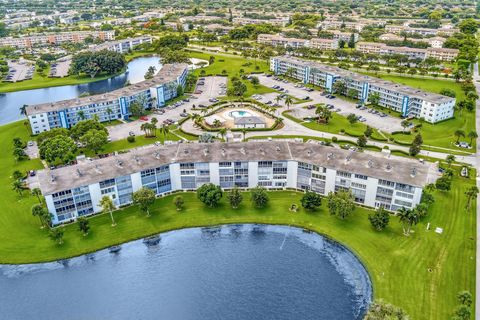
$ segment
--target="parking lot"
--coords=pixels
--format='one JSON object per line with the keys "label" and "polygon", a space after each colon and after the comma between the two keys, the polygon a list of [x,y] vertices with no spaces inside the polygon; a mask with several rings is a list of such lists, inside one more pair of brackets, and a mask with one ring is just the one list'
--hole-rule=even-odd
{"label": "parking lot", "polygon": [[15,82],[32,79],[35,69],[34,63],[21,59],[23,60],[12,60],[8,61],[8,65],[9,69],[8,73],[2,81],[9,82]]}
{"label": "parking lot", "polygon": [[[402,119],[390,116],[386,114],[384,116],[379,112],[374,114],[371,108],[357,108],[357,104],[352,102],[347,101],[334,96],[329,98],[326,94],[316,90],[312,91],[308,88],[304,87],[301,83],[286,82],[281,80],[277,80],[273,77],[268,77],[265,75],[259,75],[260,84],[270,87],[279,86],[281,93],[285,93],[299,99],[310,98],[309,102],[295,104],[290,107],[294,116],[310,117],[315,115],[315,109],[304,109],[305,106],[322,103],[326,105],[332,105],[331,110],[345,117],[352,113],[355,114],[360,121],[370,126],[386,132],[398,131],[403,130],[401,123]],[[258,99],[265,103],[269,101],[276,103],[275,97],[280,93],[271,93],[262,95],[264,99]],[[283,101],[278,104],[285,106]]]}
{"label": "parking lot", "polygon": [[143,118],[145,120],[138,120],[114,126],[108,127],[109,137],[112,141],[124,139],[131,133],[135,135],[143,135],[144,133],[140,129],[141,124],[147,121],[154,117],[158,119],[157,127],[162,124],[175,123],[188,113],[190,113],[193,105],[197,107],[202,106],[208,106],[214,103],[219,96],[225,95],[226,91],[227,81],[227,77],[206,77],[204,78],[200,78],[198,82],[203,84],[197,85],[194,95],[193,94],[185,100],[167,106],[154,111],[153,113]]}
{"label": "parking lot", "polygon": [[72,60],[73,59],[69,56],[70,57],[65,57],[56,61],[56,62],[51,65],[50,74],[49,72],[49,77],[54,77],[61,78],[67,76],[68,76],[69,70]]}

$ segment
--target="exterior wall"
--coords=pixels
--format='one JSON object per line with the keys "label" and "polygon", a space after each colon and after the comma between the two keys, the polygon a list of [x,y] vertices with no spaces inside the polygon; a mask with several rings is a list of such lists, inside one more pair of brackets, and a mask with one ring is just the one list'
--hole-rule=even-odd
{"label": "exterior wall", "polygon": [[390,85],[379,83],[369,83],[368,80],[355,80],[355,77],[346,77],[336,74],[327,73],[317,68],[313,65],[309,67],[307,61],[298,62],[288,59],[271,58],[270,65],[270,70],[277,74],[286,74],[291,71],[291,76],[301,81],[319,86],[331,92],[335,81],[345,81],[348,90],[353,89],[358,92],[358,97],[362,102],[366,102],[370,94],[374,93],[378,93],[380,97],[380,105],[401,113],[406,117],[412,116],[417,118],[424,117],[426,121],[433,123],[453,117],[455,103],[455,99],[451,99],[446,102],[438,103],[425,100],[417,95],[415,96],[410,96],[396,90],[394,84]]}
{"label": "exterior wall", "polygon": [[134,173],[133,174],[97,182],[90,185],[69,190],[58,192],[52,195],[45,195],[48,210],[53,214],[52,223],[55,225],[76,220],[80,216],[85,216],[101,212],[100,201],[103,196],[109,196],[117,207],[126,205],[132,202],[131,194],[143,187],[151,188],[159,196],[180,190],[194,190],[206,183],[210,182],[227,189],[235,186],[252,188],[261,185],[267,188],[293,188],[303,190],[310,190],[325,196],[330,192],[346,189],[351,191],[357,203],[371,207],[377,207],[382,206],[389,210],[395,211],[402,207],[413,208],[420,202],[422,191],[421,187],[406,185],[399,182],[381,180],[348,172],[338,171],[311,164],[294,161],[252,161],[248,162],[239,160],[235,162],[207,163],[197,162],[168,164]]}

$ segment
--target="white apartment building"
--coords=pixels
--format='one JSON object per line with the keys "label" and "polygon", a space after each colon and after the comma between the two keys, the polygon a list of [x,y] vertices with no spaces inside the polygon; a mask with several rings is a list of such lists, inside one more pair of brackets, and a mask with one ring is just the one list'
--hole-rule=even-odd
{"label": "white apartment building", "polygon": [[262,44],[273,45],[271,46],[293,47],[293,48],[308,47],[309,45],[309,40],[305,39],[289,38],[278,35],[268,34],[259,34],[257,38],[257,42]]}
{"label": "white apartment building", "polygon": [[277,74],[289,74],[294,78],[310,84],[316,85],[324,89],[329,92],[333,92],[333,86],[336,81],[344,81],[348,90],[352,89],[357,91],[357,98],[363,103],[368,102],[368,99],[371,94],[378,94],[379,98],[379,105],[389,108],[400,113],[405,117],[410,117],[423,118],[426,122],[434,123],[448,119],[453,117],[456,99],[434,93],[427,92],[392,82],[352,72],[336,67],[325,65],[317,62],[304,60],[287,56],[273,57],[270,60],[270,70]]}
{"label": "white apartment building", "polygon": [[335,50],[339,48],[339,44],[337,39],[328,39],[318,38],[314,38],[310,40],[310,47],[312,48],[326,51],[327,50]]}
{"label": "white apartment building", "polygon": [[184,88],[188,71],[188,64],[167,64],[162,66],[161,70],[151,79],[140,82],[126,87],[102,94],[42,104],[30,105],[26,107],[26,114],[31,126],[33,134],[37,134],[55,128],[69,128],[73,126],[84,118],[90,119],[97,115],[100,122],[110,121],[116,119],[128,119],[130,114],[129,107],[135,101],[141,103],[145,109],[164,106],[167,101],[172,99],[177,96],[177,88],[180,84]]}
{"label": "white apartment building", "polygon": [[92,49],[96,51],[105,50],[113,51],[121,53],[125,53],[131,51],[137,46],[144,43],[152,43],[154,39],[150,36],[143,36],[141,37],[131,38],[115,41],[106,42],[102,44],[98,45],[92,46]]}
{"label": "white apartment building", "polygon": [[453,28],[437,28],[439,29],[422,28],[410,27],[402,25],[385,25],[385,32],[397,34],[404,32],[407,34],[414,34],[412,33],[420,34],[424,36],[435,36],[442,35],[450,36],[459,31],[459,29]]}
{"label": "white apartment building", "polygon": [[0,38],[0,46],[10,46],[18,48],[29,48],[36,45],[56,45],[67,42],[75,42],[73,43],[83,42],[87,37],[91,37],[100,39],[104,41],[109,40],[114,40],[115,36],[115,32],[113,31],[80,31],[64,32],[52,34],[41,34],[26,36],[16,37],[12,37]]}
{"label": "white apartment building", "polygon": [[373,54],[388,55],[392,55],[397,54],[406,55],[412,59],[421,59],[423,60],[430,57],[435,58],[442,61],[450,61],[455,60],[459,52],[459,49],[439,48],[429,48],[423,49],[419,48],[401,47],[389,46],[383,43],[373,42],[358,42],[356,46],[356,50],[366,54],[372,53]]}
{"label": "white apartment building", "polygon": [[389,210],[395,211],[402,207],[413,208],[420,202],[423,188],[426,184],[434,182],[437,176],[435,165],[405,158],[355,152],[309,143],[267,141],[263,142],[231,143],[216,143],[206,144],[198,143],[151,146],[132,150],[126,153],[99,159],[79,161],[77,165],[67,166],[52,170],[46,169],[38,172],[39,183],[54,225],[73,221],[80,217],[98,213],[102,210],[99,202],[103,196],[109,196],[117,207],[128,205],[132,202],[132,193],[143,187],[150,188],[159,196],[182,190],[194,190],[206,183],[213,183],[225,189],[236,187],[247,188],[262,186],[268,189],[283,189],[287,188],[312,191],[323,195],[340,190],[350,190],[356,203],[371,207],[383,207]]}
{"label": "white apartment building", "polygon": [[259,24],[269,24],[277,26],[285,27],[288,23],[290,18],[286,17],[282,17],[274,19],[257,19],[241,17],[237,17],[239,18],[233,18],[233,23],[238,25]]}

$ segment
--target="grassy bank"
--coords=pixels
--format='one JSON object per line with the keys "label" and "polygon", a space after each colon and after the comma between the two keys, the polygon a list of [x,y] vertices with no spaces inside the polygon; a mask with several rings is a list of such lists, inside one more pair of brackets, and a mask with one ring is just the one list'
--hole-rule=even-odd
{"label": "grassy bank", "polygon": [[[408,237],[403,236],[401,226],[396,218],[392,216],[390,226],[382,232],[373,231],[366,217],[371,210],[358,207],[352,216],[344,221],[329,215],[325,204],[314,213],[301,210],[293,215],[288,209],[292,203],[300,204],[301,193],[284,191],[270,193],[270,205],[264,209],[253,209],[249,202],[249,195],[245,194],[244,203],[237,210],[230,209],[224,198],[217,208],[207,208],[196,200],[195,194],[183,193],[186,205],[182,212],[177,212],[173,205],[171,196],[158,199],[152,209],[152,215],[149,219],[133,206],[114,213],[117,224],[116,228],[111,228],[109,215],[98,215],[90,219],[91,233],[86,237],[82,237],[76,224],[65,226],[65,243],[60,246],[53,243],[47,236],[47,231],[40,229],[38,220],[30,215],[30,207],[38,201],[26,192],[22,197],[11,190],[11,173],[15,170],[25,170],[42,167],[39,160],[16,163],[11,155],[13,137],[28,138],[28,132],[21,122],[3,126],[0,132],[0,145],[6,154],[0,160],[0,193],[4,210],[0,215],[0,263],[21,263],[59,259],[88,252],[152,234],[173,229],[229,223],[249,223],[288,224],[308,228],[333,238],[353,250],[364,262],[373,280],[375,298],[382,298],[402,307],[415,319],[448,319],[457,302],[455,296],[458,291],[467,290],[474,292],[475,278],[475,211],[466,212],[464,191],[475,181],[456,177],[449,193],[435,192],[436,201],[429,215],[414,228],[414,233]],[[445,229],[441,235],[433,231],[437,226]],[[425,229],[430,222],[430,230]]]}

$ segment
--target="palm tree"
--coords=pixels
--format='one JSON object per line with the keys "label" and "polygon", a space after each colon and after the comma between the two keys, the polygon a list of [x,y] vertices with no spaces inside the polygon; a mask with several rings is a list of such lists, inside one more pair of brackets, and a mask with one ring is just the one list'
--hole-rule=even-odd
{"label": "palm tree", "polygon": [[418,223],[419,217],[416,211],[411,209],[408,209],[404,207],[402,207],[397,211],[397,215],[398,215],[403,226],[403,231],[405,236],[409,236],[410,232],[411,226],[417,223]]}
{"label": "palm tree", "polygon": [[454,136],[457,137],[456,145],[457,144],[459,143],[459,139],[462,137],[465,137],[465,132],[462,130],[458,129],[454,132]]}
{"label": "palm tree", "polygon": [[41,194],[42,196],[41,190],[39,188],[35,188],[31,190],[31,194],[32,196],[36,196],[40,204],[42,203]]}
{"label": "palm tree", "polygon": [[471,186],[465,193],[466,197],[467,195],[467,200],[466,209],[469,210],[470,208],[471,203],[473,199],[477,198],[477,196],[479,192],[479,190],[477,186]]}
{"label": "palm tree", "polygon": [[100,201],[100,205],[102,208],[103,212],[108,212],[110,215],[112,222],[112,227],[116,226],[116,224],[113,217],[113,213],[112,213],[115,208],[115,207],[112,200],[109,196],[103,196],[101,200]]}
{"label": "palm tree", "polygon": [[327,125],[329,120],[332,116],[332,112],[324,105],[321,105],[317,107],[315,113],[316,114],[320,117],[318,117],[318,121],[320,124],[320,120],[324,120]]}
{"label": "palm tree", "polygon": [[469,139],[470,137],[470,146],[472,146],[473,139],[477,139],[478,137],[478,135],[476,131],[470,131],[468,134]]}
{"label": "palm tree", "polygon": [[221,128],[218,133],[219,133],[222,139],[223,141],[226,134],[227,131],[226,128]]}
{"label": "palm tree", "polygon": [[38,204],[36,205],[35,205],[31,208],[31,212],[33,216],[38,217],[39,220],[41,224],[41,228],[44,228],[44,223],[43,218],[45,209],[42,205]]}
{"label": "palm tree", "polygon": [[279,95],[278,94],[275,98],[276,104],[280,104],[279,103],[282,99],[283,98]]}
{"label": "palm tree", "polygon": [[109,106],[106,110],[106,111],[108,115],[109,124],[111,121],[111,115],[113,112],[113,111]]}
{"label": "palm tree", "polygon": [[25,116],[26,114],[26,109],[27,105],[25,104],[19,108],[20,112],[20,115]]}
{"label": "palm tree", "polygon": [[23,186],[24,188],[22,181],[18,180],[16,180],[12,182],[12,189],[20,195],[24,194],[23,193]]}
{"label": "palm tree", "polygon": [[447,163],[450,169],[452,163],[455,161],[455,156],[450,154],[451,155],[447,155],[446,160]]}
{"label": "palm tree", "polygon": [[80,120],[85,120],[86,116],[85,117],[85,112],[81,110],[81,111],[78,112],[77,115]]}
{"label": "palm tree", "polygon": [[156,133],[157,129],[156,124],[158,123],[158,119],[156,117],[152,117],[151,121],[153,132],[153,134],[156,138]]}
{"label": "palm tree", "polygon": [[166,140],[167,136],[169,133],[169,127],[166,125],[162,125],[160,128],[160,132],[163,136],[164,137],[164,141]]}
{"label": "palm tree", "polygon": [[285,104],[287,107],[288,110],[289,108],[293,103],[293,100],[291,96],[287,95],[285,98]]}
{"label": "palm tree", "polygon": [[244,128],[243,130],[242,128],[243,140],[244,142],[246,138],[246,136],[247,130]]}

